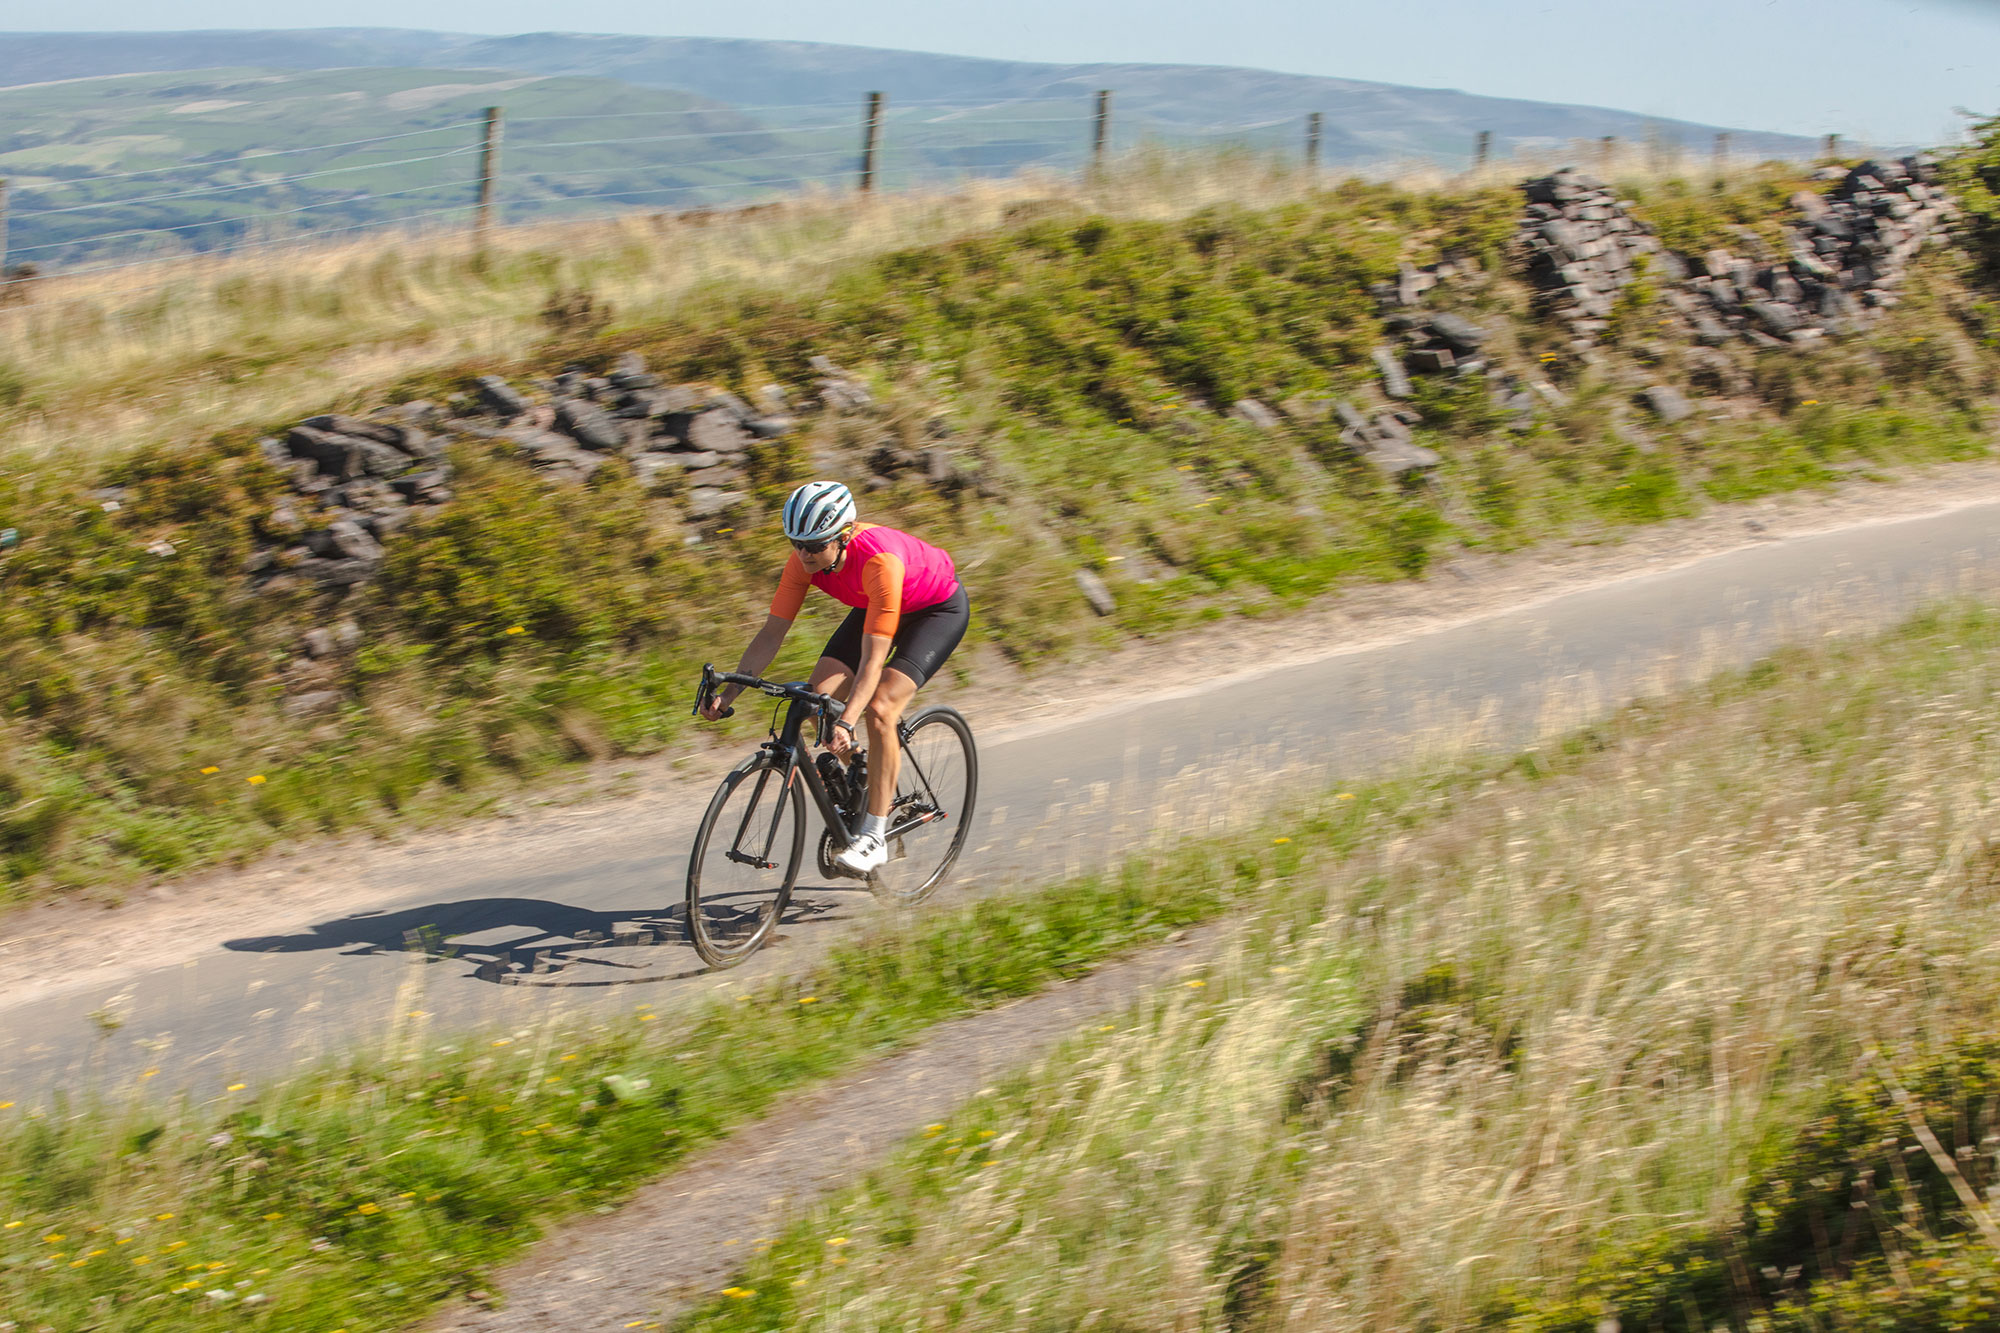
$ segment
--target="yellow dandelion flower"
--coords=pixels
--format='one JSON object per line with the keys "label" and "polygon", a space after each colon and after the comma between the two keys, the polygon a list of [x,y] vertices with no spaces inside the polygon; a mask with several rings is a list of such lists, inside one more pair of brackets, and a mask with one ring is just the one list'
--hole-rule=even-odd
{"label": "yellow dandelion flower", "polygon": [[43,1237],[45,1243],[53,1244],[62,1242],[68,1237],[63,1233],[51,1233]]}
{"label": "yellow dandelion flower", "polygon": [[356,1212],[365,1215],[374,1215],[380,1211],[379,1206],[371,1202],[361,1204],[357,1207]]}
{"label": "yellow dandelion flower", "polygon": [[269,1221],[282,1220],[283,1214],[278,1212],[264,1214],[262,1220]]}
{"label": "yellow dandelion flower", "polygon": [[199,770],[202,776],[211,776],[220,772],[219,767],[211,765],[203,767]]}
{"label": "yellow dandelion flower", "polygon": [[565,1054],[560,1057],[562,1061],[572,1061],[578,1058],[574,1053],[569,1054]]}
{"label": "yellow dandelion flower", "polygon": [[833,1247],[839,1247],[848,1244],[848,1239],[844,1237],[835,1237],[827,1240],[826,1245]]}
{"label": "yellow dandelion flower", "polygon": [[1289,844],[1292,840],[1288,837],[1284,836],[1280,836],[1273,839],[1274,845],[1282,845]]}
{"label": "yellow dandelion flower", "polygon": [[639,1021],[655,1021],[658,1015],[650,1014],[644,1014],[639,1016]]}
{"label": "yellow dandelion flower", "polygon": [[17,1220],[7,1222],[4,1227],[0,1229],[16,1229],[26,1224],[22,1221]]}
{"label": "yellow dandelion flower", "polygon": [[153,1256],[147,1255],[136,1255],[131,1261],[134,1266],[143,1266],[151,1262]]}
{"label": "yellow dandelion flower", "polygon": [[745,1299],[755,1296],[755,1290],[732,1286],[724,1289],[724,1294],[733,1299]]}
{"label": "yellow dandelion flower", "polygon": [[1203,988],[1206,984],[1204,980],[1196,979],[1186,983],[1187,987],[1193,989]]}
{"label": "yellow dandelion flower", "polygon": [[101,1248],[90,1251],[86,1257],[92,1258],[101,1256],[107,1253],[107,1250]]}
{"label": "yellow dandelion flower", "polygon": [[1100,1026],[1097,1030],[1101,1032],[1107,1032],[1115,1030],[1115,1024],[1106,1024]]}
{"label": "yellow dandelion flower", "polygon": [[1355,799],[1355,795],[1350,792],[1343,792],[1338,794],[1336,799],[1345,801]]}
{"label": "yellow dandelion flower", "polygon": [[515,625],[509,627],[505,632],[509,635],[520,635],[525,633],[525,627],[520,625]]}
{"label": "yellow dandelion flower", "polygon": [[817,996],[807,996],[799,999],[798,1003],[803,1004],[817,1003]]}
{"label": "yellow dandelion flower", "polygon": [[236,1083],[228,1086],[227,1091],[234,1092],[244,1090],[248,1084],[240,1083]]}
{"label": "yellow dandelion flower", "polygon": [[497,1047],[508,1045],[512,1042],[511,1038],[495,1039],[490,1045]]}
{"label": "yellow dandelion flower", "polygon": [[148,1079],[152,1077],[157,1076],[160,1071],[156,1067],[142,1072],[140,1076],[141,1080]]}
{"label": "yellow dandelion flower", "polygon": [[943,1123],[935,1123],[926,1126],[923,1132],[927,1135],[934,1136],[942,1132],[944,1128]]}
{"label": "yellow dandelion flower", "polygon": [[167,1212],[156,1215],[155,1220],[160,1221],[172,1220],[177,1215],[171,1212]]}

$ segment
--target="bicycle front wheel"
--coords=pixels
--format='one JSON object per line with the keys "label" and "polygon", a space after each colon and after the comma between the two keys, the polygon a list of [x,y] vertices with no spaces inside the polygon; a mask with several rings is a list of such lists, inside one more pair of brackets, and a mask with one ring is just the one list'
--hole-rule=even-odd
{"label": "bicycle front wheel", "polygon": [[919,903],[933,893],[952,869],[968,835],[977,795],[978,761],[970,726],[954,707],[938,706],[921,712],[905,725],[896,799],[890,818],[889,861],[870,878],[871,887],[882,899],[903,904]]}
{"label": "bicycle front wheel", "polygon": [[805,845],[806,819],[800,782],[788,780],[788,768],[763,751],[725,776],[702,819],[691,851],[686,884],[686,911],[689,940],[704,963],[719,970],[739,964],[767,941],[780,920],[798,873]]}

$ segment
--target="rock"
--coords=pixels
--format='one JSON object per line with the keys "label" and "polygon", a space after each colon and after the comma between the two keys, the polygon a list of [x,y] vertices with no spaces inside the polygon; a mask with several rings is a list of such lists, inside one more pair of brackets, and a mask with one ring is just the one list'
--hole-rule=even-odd
{"label": "rock", "polygon": [[292,428],[287,434],[286,444],[295,457],[312,461],[321,475],[336,478],[348,478],[361,475],[363,469],[359,449],[360,441],[301,424]]}
{"label": "rock", "polygon": [[934,487],[945,487],[956,481],[956,471],[950,453],[942,447],[932,447],[923,450],[924,469],[927,481]]}
{"label": "rock", "polygon": [[439,493],[445,493],[451,474],[449,467],[440,467],[420,472],[406,474],[393,480],[391,484],[399,494],[412,503],[436,503]]}
{"label": "rock", "polygon": [[1791,306],[1774,301],[1752,301],[1749,306],[1750,312],[1769,334],[1782,337],[1800,326],[1801,320],[1799,312]]}
{"label": "rock", "polygon": [[1426,447],[1400,441],[1393,440],[1380,443],[1365,455],[1366,461],[1392,478],[1413,471],[1431,468],[1441,463],[1441,456]]}
{"label": "rock", "polygon": [[1408,353],[1404,361],[1409,370],[1415,373],[1440,373],[1452,369],[1456,363],[1453,352],[1447,348],[1417,348]]}
{"label": "rock", "polygon": [[1384,391],[1389,397],[1401,400],[1411,398],[1413,390],[1408,375],[1391,350],[1385,346],[1377,346],[1370,355],[1382,377]]}
{"label": "rock", "polygon": [[356,442],[355,448],[363,473],[369,477],[390,478],[401,474],[412,466],[412,460],[410,456],[394,446],[364,439]]}
{"label": "rock", "polygon": [[759,439],[772,439],[781,437],[795,428],[796,423],[791,417],[780,415],[755,416],[743,424],[753,437]]}
{"label": "rock", "polygon": [[531,457],[532,465],[555,481],[573,483],[587,481],[606,460],[605,455],[584,449],[563,439],[562,445],[539,449]]}
{"label": "rock", "polygon": [[591,403],[571,398],[557,405],[556,427],[585,447],[599,451],[615,451],[626,443],[623,429],[602,409]]}
{"label": "rock", "polygon": [[1241,399],[1233,405],[1229,415],[1234,419],[1245,423],[1261,431],[1273,431],[1281,425],[1278,415],[1260,401],[1253,399]]}
{"label": "rock", "polygon": [[761,415],[771,417],[788,417],[793,411],[785,390],[777,384],[766,384],[751,390],[750,400]]}
{"label": "rock", "polygon": [[304,652],[313,659],[326,659],[334,656],[338,650],[338,643],[332,630],[322,627],[316,627],[301,634],[300,645]]}
{"label": "rock", "polygon": [[350,519],[339,519],[320,531],[308,535],[306,543],[314,555],[330,559],[344,558],[379,562],[384,554],[382,546],[360,523]]}
{"label": "rock", "polygon": [[329,414],[307,418],[300,424],[309,428],[362,440],[368,440],[392,446],[400,446],[404,433],[402,428],[391,423],[380,422],[339,414]]}
{"label": "rock", "polygon": [[551,450],[559,452],[573,450],[576,446],[569,437],[549,430],[527,425],[521,425],[499,432],[497,436],[511,443],[522,452],[532,455]]}
{"label": "rock", "polygon": [[714,467],[722,460],[723,455],[714,451],[675,452],[671,457],[678,466],[690,471]]}
{"label": "rock", "polygon": [[530,405],[527,399],[498,376],[483,376],[476,381],[479,400],[486,406],[505,418],[516,417],[526,412]]}
{"label": "rock", "polygon": [[290,501],[279,501],[267,515],[262,525],[265,531],[275,536],[295,537],[304,530],[304,523],[296,507]]}
{"label": "rock", "polygon": [[686,511],[690,517],[699,520],[713,518],[744,502],[746,498],[743,494],[711,486],[697,486],[690,491],[686,504]]}
{"label": "rock", "polygon": [[1568,395],[1551,383],[1544,380],[1536,380],[1529,383],[1529,388],[1552,406],[1560,408],[1566,405],[1569,400]]}
{"label": "rock", "polygon": [[1650,410],[1664,422],[1674,424],[1686,419],[1693,414],[1694,409],[1684,395],[1676,388],[1666,385],[1654,385],[1641,390],[1639,397]]}
{"label": "rock", "polygon": [[1335,414],[1344,427],[1356,430],[1365,430],[1368,424],[1366,416],[1346,400],[1336,400],[1334,407]]}
{"label": "rock", "polygon": [[1456,314],[1445,313],[1433,317],[1429,323],[1430,332],[1455,352],[1465,356],[1474,353],[1487,339],[1489,335],[1487,330]]}
{"label": "rock", "polygon": [[681,437],[692,450],[734,454],[747,450],[753,440],[734,413],[727,409],[711,409],[691,415],[681,433]]}
{"label": "rock", "polygon": [[336,690],[316,690],[289,696],[283,701],[283,712],[290,718],[304,718],[337,711],[343,696]]}
{"label": "rock", "polygon": [[287,468],[293,460],[293,454],[283,441],[274,437],[264,437],[257,442],[260,454],[267,463],[274,467],[281,469]]}
{"label": "rock", "polygon": [[1117,606],[1115,598],[1100,576],[1088,569],[1078,569],[1075,574],[1075,581],[1080,591],[1095,613],[1101,617],[1108,617],[1116,614]]}
{"label": "rock", "polygon": [[328,588],[351,588],[367,582],[379,572],[381,562],[352,558],[333,559],[318,557],[309,557],[298,562],[294,571]]}
{"label": "rock", "polygon": [[687,483],[692,487],[707,487],[721,489],[728,489],[741,481],[743,475],[739,468],[726,461],[721,465],[700,469],[689,469],[684,473]]}

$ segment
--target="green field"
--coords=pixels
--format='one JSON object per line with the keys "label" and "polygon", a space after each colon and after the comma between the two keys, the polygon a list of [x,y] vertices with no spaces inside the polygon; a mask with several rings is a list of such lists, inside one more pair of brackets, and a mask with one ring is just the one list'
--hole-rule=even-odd
{"label": "green field", "polygon": [[[804,106],[742,111],[693,95],[600,78],[491,71],[404,69],[281,70],[230,69],[121,76],[0,90],[0,170],[13,188],[9,257],[48,267],[222,248],[314,232],[335,233],[399,220],[436,225],[466,223],[475,200],[484,107],[503,104],[506,122],[497,197],[501,220],[519,222],[631,208],[690,208],[853,183],[860,156],[859,106]],[[1079,109],[1028,105],[978,115],[892,107],[881,164],[882,187],[1009,171],[1053,155],[1072,163],[1085,151],[1088,128]],[[1043,123],[1056,110],[1075,123]]]}

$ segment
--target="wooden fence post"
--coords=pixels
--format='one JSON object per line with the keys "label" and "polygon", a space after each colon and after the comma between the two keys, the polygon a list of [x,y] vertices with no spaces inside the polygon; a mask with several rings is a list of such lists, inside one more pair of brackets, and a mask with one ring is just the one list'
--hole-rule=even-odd
{"label": "wooden fence post", "polygon": [[1841,136],[1836,133],[1831,133],[1825,136],[1824,147],[1824,156],[1829,165],[1839,159],[1839,151]]}
{"label": "wooden fence post", "polygon": [[867,95],[864,123],[863,152],[859,188],[862,193],[870,193],[874,190],[879,145],[881,117],[885,94],[875,90]]}
{"label": "wooden fence post", "polygon": [[1481,130],[1477,136],[1474,157],[1474,170],[1483,170],[1489,163],[1492,139],[1492,132],[1488,130]]}
{"label": "wooden fence post", "polygon": [[1097,90],[1095,102],[1095,119],[1092,152],[1092,171],[1101,173],[1108,148],[1110,129],[1112,90]]}
{"label": "wooden fence post", "polygon": [[1731,134],[1725,131],[1716,133],[1714,138],[1713,159],[1713,167],[1716,185],[1719,189],[1725,182],[1731,156]]}
{"label": "wooden fence post", "polygon": [[1599,140],[1599,166],[1600,174],[1608,178],[1612,171],[1616,144],[1616,136],[1606,135]]}
{"label": "wooden fence post", "polygon": [[502,115],[502,107],[491,106],[485,109],[483,139],[480,157],[476,232],[482,244],[486,239],[493,221],[494,182],[498,173]]}
{"label": "wooden fence post", "polygon": [[1323,114],[1317,111],[1308,114],[1306,131],[1306,166],[1309,171],[1318,171],[1321,162],[1323,129]]}

